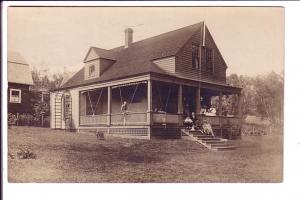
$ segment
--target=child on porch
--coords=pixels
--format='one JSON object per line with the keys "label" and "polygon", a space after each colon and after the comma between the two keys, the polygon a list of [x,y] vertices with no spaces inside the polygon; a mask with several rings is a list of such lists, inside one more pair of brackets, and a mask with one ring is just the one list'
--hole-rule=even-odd
{"label": "child on porch", "polygon": [[128,102],[124,101],[121,106],[121,111],[123,115],[123,124],[125,125],[126,124],[126,120],[125,116],[127,113],[127,103]]}

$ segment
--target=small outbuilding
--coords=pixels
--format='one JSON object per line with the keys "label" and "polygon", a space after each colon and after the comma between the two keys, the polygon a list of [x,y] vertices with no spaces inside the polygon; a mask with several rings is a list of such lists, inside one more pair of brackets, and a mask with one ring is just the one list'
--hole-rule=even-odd
{"label": "small outbuilding", "polygon": [[30,88],[33,84],[32,76],[30,70],[29,65],[26,61],[21,55],[20,53],[12,51],[8,51],[7,59],[8,81],[8,89],[7,93],[8,97],[8,113],[17,114],[31,113],[30,98]]}

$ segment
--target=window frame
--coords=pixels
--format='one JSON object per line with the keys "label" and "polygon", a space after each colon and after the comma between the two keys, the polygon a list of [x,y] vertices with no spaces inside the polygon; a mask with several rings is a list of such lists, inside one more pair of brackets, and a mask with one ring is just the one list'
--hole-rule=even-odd
{"label": "window frame", "polygon": [[[89,77],[93,77],[96,76],[96,69],[95,65],[89,65],[89,69],[88,67],[89,73]],[[92,72],[91,68],[92,69],[93,66],[93,72]]]}
{"label": "window frame", "polygon": [[[22,94],[22,90],[20,89],[10,88],[10,95],[9,102],[12,103],[17,103],[19,104],[23,101],[21,100]],[[15,91],[19,93],[18,97],[19,95],[18,101],[14,101],[12,100],[16,97],[13,97],[12,93]]]}
{"label": "window frame", "polygon": [[201,60],[199,55],[200,49],[200,45],[196,44],[192,44],[192,68],[195,69],[199,70],[200,68],[200,60]]}
{"label": "window frame", "polygon": [[[210,74],[214,74],[215,70],[214,65],[214,49],[209,47],[203,46],[201,46],[201,70],[202,72],[206,72]],[[210,63],[210,66],[207,65]]]}

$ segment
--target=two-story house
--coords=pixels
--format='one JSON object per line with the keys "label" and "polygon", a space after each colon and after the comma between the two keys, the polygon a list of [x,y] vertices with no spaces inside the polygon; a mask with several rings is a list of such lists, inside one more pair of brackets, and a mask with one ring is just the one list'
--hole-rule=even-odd
{"label": "two-story house", "polygon": [[[194,111],[199,117],[206,118],[212,125],[217,125],[221,128],[224,123],[239,123],[239,117],[223,117],[219,107],[217,116],[200,116],[201,107],[211,107],[211,97],[216,96],[221,97],[225,95],[240,95],[242,89],[226,84],[226,72],[227,66],[205,23],[201,22],[196,24],[133,43],[133,30],[129,28],[125,29],[125,42],[124,46],[108,50],[94,47],[90,48],[84,60],[84,67],[59,88],[51,93],[51,128],[66,129],[75,129],[79,131],[95,131],[100,130],[109,135],[144,138],[173,134],[179,134],[183,123],[183,117]],[[127,102],[126,109],[121,110],[121,105]]]}

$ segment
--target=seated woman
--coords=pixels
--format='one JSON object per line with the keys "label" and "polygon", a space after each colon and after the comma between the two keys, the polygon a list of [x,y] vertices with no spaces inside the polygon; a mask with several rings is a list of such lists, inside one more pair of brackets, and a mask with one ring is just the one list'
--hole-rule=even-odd
{"label": "seated woman", "polygon": [[202,127],[204,131],[205,134],[215,136],[212,129],[211,125],[206,121],[208,120],[204,120],[203,123]]}
{"label": "seated woman", "polygon": [[186,129],[188,129],[192,128],[193,123],[192,119],[188,116],[187,116],[184,121],[184,125]]}

